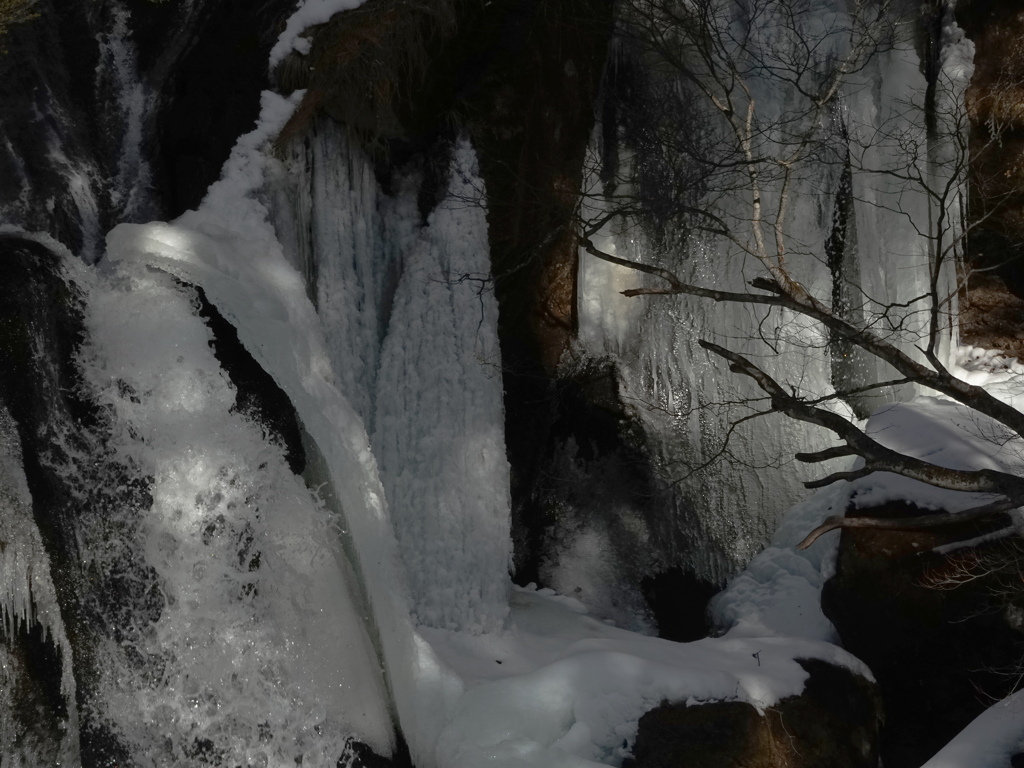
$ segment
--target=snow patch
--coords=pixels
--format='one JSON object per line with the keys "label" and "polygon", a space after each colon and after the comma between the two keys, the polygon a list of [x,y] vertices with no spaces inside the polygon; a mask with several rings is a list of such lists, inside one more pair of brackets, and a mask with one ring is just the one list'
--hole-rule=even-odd
{"label": "snow patch", "polygon": [[308,52],[308,42],[301,39],[300,35],[309,27],[326,22],[337,13],[359,7],[366,0],[305,0],[288,19],[284,30],[271,50],[269,62],[270,72],[293,50],[303,54]]}

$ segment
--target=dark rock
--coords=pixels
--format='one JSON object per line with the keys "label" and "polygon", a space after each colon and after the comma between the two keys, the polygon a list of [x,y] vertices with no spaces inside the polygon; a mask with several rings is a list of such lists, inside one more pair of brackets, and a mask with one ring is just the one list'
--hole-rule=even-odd
{"label": "dark rock", "polygon": [[[998,586],[1005,578],[994,565],[1001,557],[1012,565],[1014,558],[999,554],[1011,544],[997,542],[961,549],[945,555],[933,551],[935,547],[952,541],[970,539],[986,529],[968,526],[955,530],[906,532],[850,529],[842,533],[836,575],[825,584],[822,596],[823,610],[836,627],[845,648],[869,665],[879,684],[886,711],[886,723],[879,748],[886,768],[918,768],[995,700],[1003,699],[1014,688],[1015,678],[1005,673],[1018,665],[1024,635],[1011,624],[1013,598]],[[873,516],[911,517],[921,511],[909,504],[893,504],[870,510]]]}
{"label": "dark rock", "polygon": [[[59,765],[61,741],[68,719],[68,704],[61,692],[62,660],[52,638],[46,635],[42,626],[39,622],[24,623],[14,619],[12,632],[6,631],[13,617],[0,615],[0,685],[10,706],[0,713],[5,718],[3,734],[9,741],[0,740],[0,749],[15,747],[25,749],[35,760],[49,760],[49,764]],[[18,756],[2,755],[14,760],[17,765]]]}
{"label": "dark rock", "polygon": [[975,45],[973,76],[964,97],[969,127],[969,227],[966,239],[967,286],[962,293],[960,321],[962,342],[990,349],[999,349],[1024,360],[1024,344],[1021,339],[1024,298],[1024,177],[1024,123],[1018,106],[1024,93],[1024,53],[1019,42],[1024,31],[1024,16],[1020,3],[995,0],[976,0],[956,6],[956,20]]}
{"label": "dark rock", "polygon": [[476,57],[464,71],[470,73],[462,86],[470,131],[480,155],[480,165],[488,190],[488,221],[499,305],[503,360],[514,365],[539,364],[540,371],[552,376],[576,331],[577,240],[575,214],[583,178],[585,153],[594,124],[595,107],[611,31],[611,3],[606,0],[504,0],[490,4],[481,25],[489,44],[478,47]]}
{"label": "dark rock", "polygon": [[302,440],[302,431],[297,413],[289,398],[268,373],[256,361],[240,341],[236,330],[207,298],[205,292],[197,286],[190,286],[197,296],[198,312],[213,333],[213,339],[210,344],[218,361],[236,389],[236,402],[233,408],[259,423],[285,450],[285,456],[291,470],[296,474],[301,474],[305,468],[306,458]]}
{"label": "dark rock", "polygon": [[692,706],[665,703],[641,717],[634,749],[634,758],[625,762],[623,768],[780,768],[877,768],[877,741],[880,711],[878,698],[873,684],[847,670],[816,660],[800,660],[810,675],[801,694],[784,700],[760,714],[752,705],[740,702],[715,702]]}
{"label": "dark rock", "polygon": [[[96,36],[102,26],[104,11],[100,4],[41,0],[31,9],[39,15],[33,20],[12,26],[3,40],[6,51],[0,55],[0,167],[0,202],[7,221],[15,221],[27,230],[48,233],[72,249],[96,260],[100,232],[87,221],[69,178],[69,172],[93,170],[98,177],[116,176],[116,137],[104,129],[104,109],[97,107],[102,98],[96,74],[101,58]],[[77,180],[96,194],[96,216],[101,224],[109,222],[109,211],[97,180]]]}
{"label": "dark rock", "polygon": [[399,733],[397,743],[393,754],[390,758],[382,756],[376,753],[366,744],[353,738],[349,740],[342,755],[337,762],[337,768],[412,768],[412,764],[406,743]]}
{"label": "dark rock", "polygon": [[[650,573],[652,564],[658,562],[658,554],[625,523],[622,509],[641,516],[655,527],[666,519],[651,463],[639,440],[633,441],[627,438],[631,423],[619,399],[616,374],[610,365],[596,365],[583,368],[554,382],[538,371],[536,377],[521,376],[522,371],[506,372],[506,443],[512,467],[514,561],[516,582],[546,584],[552,568],[557,567],[557,554],[580,525],[609,531],[620,561],[628,564],[632,572],[628,574],[638,592],[640,580]],[[670,536],[659,542],[668,548]],[[508,412],[514,411],[518,418],[512,419]]]}
{"label": "dark rock", "polygon": [[[269,0],[253,5],[236,0],[195,4],[195,18],[178,18],[190,10],[179,3],[144,3],[132,13],[144,19],[138,23],[142,68],[154,91],[163,94],[159,107],[152,116],[153,162],[168,219],[199,205],[210,184],[216,181],[238,137],[252,130],[260,112],[260,94],[268,85],[266,62],[283,22],[295,7],[286,0]],[[166,54],[152,60],[154,51],[171,51],[178,59],[170,60]]]}

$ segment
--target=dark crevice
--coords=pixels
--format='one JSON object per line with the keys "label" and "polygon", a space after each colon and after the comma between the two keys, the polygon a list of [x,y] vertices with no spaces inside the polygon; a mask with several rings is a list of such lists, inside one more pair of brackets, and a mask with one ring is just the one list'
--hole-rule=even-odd
{"label": "dark crevice", "polygon": [[205,292],[197,286],[189,286],[197,294],[198,314],[206,323],[213,335],[210,345],[216,358],[236,389],[236,400],[233,410],[243,414],[259,424],[284,448],[285,457],[292,472],[300,476],[306,467],[306,457],[302,442],[299,418],[289,398],[273,379],[252,356],[240,341],[236,330],[207,298]]}

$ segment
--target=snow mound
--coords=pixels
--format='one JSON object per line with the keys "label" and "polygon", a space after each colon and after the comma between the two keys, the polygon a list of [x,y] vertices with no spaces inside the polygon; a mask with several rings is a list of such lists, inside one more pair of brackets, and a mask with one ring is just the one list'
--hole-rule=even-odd
{"label": "snow mound", "polygon": [[950,743],[924,764],[921,768],[1003,768],[1008,765],[1010,758],[1024,750],[1024,690],[994,704],[956,736]]}
{"label": "snow mound", "polygon": [[762,710],[801,692],[808,674],[794,659],[816,657],[870,678],[870,673],[862,663],[834,645],[814,639],[771,637],[712,638],[685,644],[644,636],[608,625],[586,615],[577,601],[529,588],[514,589],[510,617],[504,632],[475,636],[433,629],[421,629],[441,660],[458,673],[466,688],[437,743],[436,763],[447,768],[474,768],[484,764],[506,768],[580,768],[584,766],[617,765],[629,754],[641,716],[664,700],[697,704],[713,701],[743,701]]}

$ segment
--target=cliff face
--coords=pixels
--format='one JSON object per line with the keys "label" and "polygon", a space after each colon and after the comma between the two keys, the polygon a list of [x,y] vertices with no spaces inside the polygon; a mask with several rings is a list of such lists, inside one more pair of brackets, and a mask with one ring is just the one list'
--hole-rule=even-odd
{"label": "cliff face", "polygon": [[1024,6],[1019,2],[995,2],[988,0],[958,3],[957,19],[975,45],[975,72],[965,98],[969,122],[970,182],[970,208],[968,223],[974,228],[968,238],[967,271],[961,325],[963,342],[978,346],[999,349],[1020,358],[1024,355],[1024,245],[1024,46]]}
{"label": "cliff face", "polygon": [[[488,462],[511,484],[515,579],[575,594],[602,618],[679,641],[705,637],[705,605],[715,586],[701,579],[693,563],[701,556],[723,568],[714,548],[744,557],[772,537],[770,514],[734,500],[774,497],[762,475],[779,472],[780,442],[803,437],[769,432],[752,440],[765,462],[747,461],[747,475],[712,476],[694,498],[714,511],[700,520],[656,471],[652,434],[664,445],[663,475],[694,457],[672,452],[681,437],[716,448],[705,410],[680,430],[681,414],[722,379],[686,347],[681,332],[734,326],[728,317],[658,305],[625,330],[641,343],[577,364],[582,286],[575,218],[597,111],[604,107],[606,161],[619,151],[615,104],[601,99],[613,22],[613,0],[447,0],[416,5],[403,0],[370,0],[305,32],[307,54],[292,53],[269,75],[283,93],[304,87],[306,96],[276,141],[278,173],[336,185],[315,217],[340,241],[393,225],[378,263],[377,241],[358,255],[369,288],[347,286],[332,298],[354,305],[380,300],[373,320],[356,329],[380,344],[397,327],[386,355],[335,362],[383,379],[382,388],[429,389],[433,398],[397,398],[385,416],[401,426],[429,410],[466,446],[462,470]],[[147,630],[170,606],[146,557],[172,557],[173,536],[147,544],[137,524],[153,505],[154,474],[89,451],[104,444],[109,413],[87,400],[75,361],[85,332],[70,280],[53,265],[61,244],[90,262],[102,256],[104,234],[117,222],[170,218],[198,205],[233,147],[257,116],[268,50],[291,3],[277,0],[244,9],[234,1],[121,5],[39,2],[47,23],[18,26],[0,63],[6,110],[0,115],[0,209],[4,221],[51,238],[5,233],[0,243],[9,263],[0,306],[0,404],[17,422],[35,518],[50,557],[79,684],[73,703],[57,675],[60,651],[36,623],[0,640],[17,671],[16,721],[43,745],[36,755],[55,756],[74,704],[81,704],[85,729],[80,749],[85,766],[132,760],[131,745],[106,727],[96,679],[119,672],[94,654],[105,643],[121,648],[140,680],[155,667],[137,648],[164,648]],[[964,338],[1019,349],[1006,296],[1023,290],[1014,265],[1024,233],[1024,123],[1017,95],[1024,77],[1024,12],[1001,2],[963,4],[962,21],[981,51],[968,105],[972,123],[973,265],[996,269],[971,275]],[[287,395],[240,342],[237,331],[199,289],[168,279],[161,289],[201,331],[196,348],[216,355],[206,378],[234,391],[230,412],[260,425],[253,444],[281,454],[281,478],[318,462]],[[183,493],[182,509],[205,506],[199,553],[213,541],[244,582],[243,598],[260,598],[257,581],[269,571],[253,532],[266,520],[245,481],[220,473],[232,506],[212,493]],[[501,372],[468,334],[452,374],[425,376],[441,366],[445,323],[425,321],[450,300],[450,283],[480,281],[497,295]],[[416,486],[401,505],[413,549],[455,550],[450,562],[463,563],[474,539],[499,592],[507,589],[507,539],[475,531],[471,522],[430,535],[419,532]],[[490,255],[492,275],[406,272],[406,292],[430,298],[401,304],[394,297],[409,259],[454,245]],[[790,748],[788,722],[770,726],[747,704],[733,726],[719,723],[712,707],[698,708],[727,751],[737,732],[751,733],[768,755]],[[445,493],[474,475],[434,473],[425,457],[445,467],[451,442],[429,446],[406,467],[397,459],[405,446],[367,460],[396,476],[426,474]],[[491,388],[495,414],[504,408],[504,454],[499,423],[459,422],[469,370]],[[859,689],[851,732],[866,765],[874,762],[875,696]],[[213,742],[184,728],[168,749],[199,765],[221,761]],[[91,440],[62,475],[45,461],[54,432]],[[469,164],[451,162],[467,135],[486,190],[486,238]],[[471,513],[499,499],[483,480],[450,506]],[[939,30],[930,27],[910,68],[916,78],[935,63]],[[622,390],[625,377],[651,397],[638,408],[665,418],[641,425]],[[98,543],[112,548],[110,569],[82,566],[75,558]],[[111,402],[138,404],[151,393],[133,391],[123,376],[110,385]],[[813,241],[832,223],[830,191],[805,231]],[[325,327],[341,335],[350,328],[332,324],[314,275],[307,286]],[[808,743],[828,742],[847,725],[839,708]],[[446,560],[439,571],[470,593],[484,567],[466,577]],[[864,596],[892,579],[885,574],[844,601],[855,617]],[[813,721],[814,697],[777,713]],[[725,260],[702,266],[701,280],[725,280]],[[470,295],[451,313],[476,319],[479,295]],[[215,581],[203,567],[174,574],[181,582]],[[250,720],[252,743],[270,741],[270,725]],[[103,489],[79,506],[73,498],[84,481]],[[353,741],[354,766],[380,760]],[[447,595],[426,583],[416,586],[441,603]],[[628,130],[637,138],[646,126],[633,114]],[[231,515],[242,508],[251,516],[232,529]],[[906,645],[912,654],[920,627],[910,626]],[[488,428],[486,444],[464,426]],[[583,589],[607,587],[604,603]],[[40,707],[46,714],[40,726],[28,723]],[[176,371],[173,354],[158,379]],[[269,182],[260,195],[285,194]],[[617,88],[632,88],[624,67]],[[760,650],[742,659],[761,667]],[[324,630],[314,640],[340,645]],[[310,514],[322,512],[329,488]],[[864,223],[863,242],[877,239]]]}
{"label": "cliff face", "polygon": [[[482,4],[455,0],[414,8],[383,0],[366,4],[307,32],[312,46],[307,56],[291,55],[277,68],[276,77],[283,89],[308,88],[300,110],[286,128],[281,141],[299,135],[312,115],[320,110],[338,120],[378,154],[382,169],[418,160],[429,175],[446,166],[431,158],[456,130],[466,131],[478,152],[488,196],[488,219],[497,292],[502,308],[503,348],[508,363],[552,376],[575,331],[576,245],[574,219],[611,25],[611,0],[503,0]],[[438,179],[427,179],[421,192],[421,210],[426,214],[436,203]]]}
{"label": "cliff face", "polygon": [[[543,530],[552,524],[552,491],[545,467],[569,440],[585,446],[598,439],[605,451],[624,451],[616,423],[623,416],[611,371],[587,371],[566,382],[557,369],[577,334],[578,249],[575,220],[612,24],[611,0],[501,0],[484,4],[459,0],[414,7],[388,0],[374,0],[307,31],[310,49],[307,55],[291,54],[273,73],[282,89],[307,88],[302,104],[278,143],[300,142],[315,114],[328,114],[374,154],[379,184],[390,191],[397,175],[412,172],[419,177],[418,203],[421,215],[427,217],[444,192],[449,148],[458,133],[467,134],[476,151],[487,196],[487,218],[494,288],[499,304],[507,446],[511,467],[516,568],[522,581],[537,581],[546,546]],[[643,476],[643,456],[630,458]]]}

